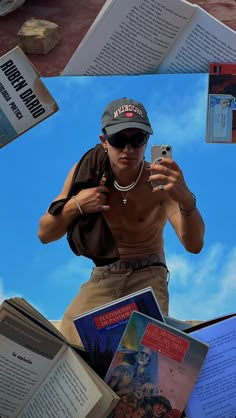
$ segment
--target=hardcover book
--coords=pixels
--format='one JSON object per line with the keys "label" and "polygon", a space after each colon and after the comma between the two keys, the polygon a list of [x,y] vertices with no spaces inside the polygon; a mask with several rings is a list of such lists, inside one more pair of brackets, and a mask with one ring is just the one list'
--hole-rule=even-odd
{"label": "hardcover book", "polygon": [[206,140],[210,143],[236,143],[236,63],[221,63],[215,62],[209,64],[209,73],[208,96],[207,127],[207,135]]}
{"label": "hardcover book", "polygon": [[[154,319],[140,312],[134,311],[131,315],[105,378],[108,385],[120,396],[120,400],[114,411],[114,417],[126,416],[171,417],[180,418],[196,381],[208,351],[208,345],[195,338],[160,321]],[[129,413],[122,415],[124,408],[129,409]]]}
{"label": "hardcover book", "polygon": [[72,418],[97,418],[99,413],[99,417],[105,418],[112,410],[119,400],[118,396],[93,370],[78,352],[82,352],[69,344],[58,330],[27,302],[20,298],[6,299],[0,307],[0,418],[37,418],[41,417]]}
{"label": "hardcover book", "polygon": [[164,322],[164,317],[162,313],[152,287],[148,287],[141,290],[101,306],[79,315],[74,319],[74,323],[79,334],[85,349],[91,357],[92,364],[97,373],[103,378],[107,371],[129,318],[132,311],[137,310]]}

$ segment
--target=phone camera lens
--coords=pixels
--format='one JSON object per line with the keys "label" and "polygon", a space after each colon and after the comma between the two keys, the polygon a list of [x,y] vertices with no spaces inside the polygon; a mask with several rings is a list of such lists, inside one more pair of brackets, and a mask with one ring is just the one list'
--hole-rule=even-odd
{"label": "phone camera lens", "polygon": [[170,147],[168,145],[166,148],[167,151],[170,151]]}
{"label": "phone camera lens", "polygon": [[164,149],[162,152],[162,155],[166,155],[166,151]]}

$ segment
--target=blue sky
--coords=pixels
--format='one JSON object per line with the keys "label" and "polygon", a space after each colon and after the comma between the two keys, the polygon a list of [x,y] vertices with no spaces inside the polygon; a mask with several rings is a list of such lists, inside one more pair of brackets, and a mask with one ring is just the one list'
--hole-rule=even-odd
{"label": "blue sky", "polygon": [[82,257],[76,257],[69,248],[65,237],[58,241],[45,245],[41,244],[37,237],[38,221],[51,202],[60,191],[66,176],[72,166],[86,150],[98,142],[101,113],[109,101],[125,96],[142,101],[147,109],[154,131],[146,151],[146,159],[150,160],[150,145],[167,143],[173,146],[173,157],[183,170],[187,184],[197,197],[197,202],[206,224],[205,244],[201,253],[197,255],[187,253],[178,240],[171,226],[167,225],[165,232],[165,246],[167,262],[171,275],[169,287],[170,295],[170,315],[180,319],[207,319],[235,311],[236,289],[235,194],[235,178],[236,144],[207,144],[205,138],[208,74],[162,75],[144,76],[78,77],[67,77],[47,78],[43,80],[60,107],[59,111],[0,150],[1,201],[0,210],[0,301],[6,298],[16,296],[24,297],[49,319],[61,319],[65,309],[78,290],[81,284],[89,278],[92,262]]}

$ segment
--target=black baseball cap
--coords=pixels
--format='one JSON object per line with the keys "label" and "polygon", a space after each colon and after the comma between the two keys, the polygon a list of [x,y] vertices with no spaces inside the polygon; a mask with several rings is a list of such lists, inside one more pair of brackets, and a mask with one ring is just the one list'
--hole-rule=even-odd
{"label": "black baseball cap", "polygon": [[142,129],[150,134],[154,134],[145,108],[142,103],[125,97],[119,99],[115,100],[108,104],[103,113],[102,118],[102,129],[104,133],[104,129],[108,135],[112,135],[124,129],[131,128],[135,128]]}

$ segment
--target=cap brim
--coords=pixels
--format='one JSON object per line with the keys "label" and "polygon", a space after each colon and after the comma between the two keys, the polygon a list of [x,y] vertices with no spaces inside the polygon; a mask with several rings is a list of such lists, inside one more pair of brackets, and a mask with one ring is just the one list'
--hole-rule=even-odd
{"label": "cap brim", "polygon": [[134,121],[135,122],[128,121],[130,122],[124,122],[119,124],[108,126],[106,126],[105,130],[108,135],[112,135],[117,133],[125,129],[134,128],[140,129],[149,133],[149,134],[153,134],[153,131],[151,127],[145,124],[136,122]]}

